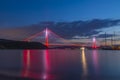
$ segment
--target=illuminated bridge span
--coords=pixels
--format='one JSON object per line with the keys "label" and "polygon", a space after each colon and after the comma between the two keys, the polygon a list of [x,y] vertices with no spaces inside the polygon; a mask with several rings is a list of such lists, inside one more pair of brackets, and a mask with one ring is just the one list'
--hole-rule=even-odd
{"label": "illuminated bridge span", "polygon": [[[65,39],[58,35],[49,29],[47,27],[46,29],[29,37],[23,40],[26,41],[33,41],[40,42],[44,44],[48,47],[49,46],[88,46],[86,45],[74,44],[68,40]],[[94,37],[93,39],[93,43],[92,47],[95,48],[96,48],[96,42]]]}

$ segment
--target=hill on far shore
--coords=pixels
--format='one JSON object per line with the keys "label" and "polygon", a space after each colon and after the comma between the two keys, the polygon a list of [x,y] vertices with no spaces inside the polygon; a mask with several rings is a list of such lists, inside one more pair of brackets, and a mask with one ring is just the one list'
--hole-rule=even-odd
{"label": "hill on far shore", "polygon": [[4,39],[0,39],[0,49],[46,49],[47,48],[44,44],[37,42],[32,42],[20,41],[8,40]]}

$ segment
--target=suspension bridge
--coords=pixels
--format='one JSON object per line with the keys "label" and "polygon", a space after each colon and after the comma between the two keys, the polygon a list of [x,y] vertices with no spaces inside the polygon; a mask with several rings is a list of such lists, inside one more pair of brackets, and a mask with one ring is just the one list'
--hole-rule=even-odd
{"label": "suspension bridge", "polygon": [[[44,30],[33,35],[23,40],[25,41],[29,41],[30,42],[31,41],[40,42],[46,45],[47,47],[52,46],[88,46],[85,44],[74,44],[70,41],[65,39],[58,35],[54,32],[47,28],[45,29]],[[93,41],[93,42],[91,46],[91,47],[96,48],[97,48],[96,44],[96,40],[94,36]]]}

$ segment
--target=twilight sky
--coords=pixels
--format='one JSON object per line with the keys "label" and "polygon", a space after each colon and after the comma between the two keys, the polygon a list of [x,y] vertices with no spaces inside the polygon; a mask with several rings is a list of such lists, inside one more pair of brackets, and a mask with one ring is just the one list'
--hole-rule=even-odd
{"label": "twilight sky", "polygon": [[103,19],[120,19],[120,0],[0,0],[0,27],[20,26],[31,25],[29,24],[39,23],[41,21],[70,21],[85,20],[96,19],[94,18]]}

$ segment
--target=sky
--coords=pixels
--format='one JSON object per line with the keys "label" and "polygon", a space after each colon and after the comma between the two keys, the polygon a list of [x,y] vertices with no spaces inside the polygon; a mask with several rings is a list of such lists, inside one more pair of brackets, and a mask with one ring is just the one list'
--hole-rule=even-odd
{"label": "sky", "polygon": [[98,18],[99,19],[120,19],[120,0],[0,0],[0,27],[15,27],[22,26],[39,23],[41,21],[53,21],[57,22],[68,21],[87,20]]}

